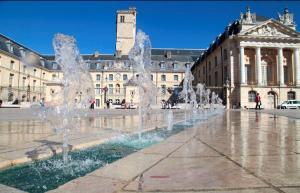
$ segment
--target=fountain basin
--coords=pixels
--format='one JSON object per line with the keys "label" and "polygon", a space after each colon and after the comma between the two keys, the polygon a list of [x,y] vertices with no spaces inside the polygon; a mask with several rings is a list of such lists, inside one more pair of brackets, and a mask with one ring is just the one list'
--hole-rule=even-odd
{"label": "fountain basin", "polygon": [[[91,172],[109,163],[111,163],[130,154],[138,151],[144,148],[159,142],[191,126],[186,126],[179,123],[174,124],[173,130],[169,131],[164,127],[148,131],[142,132],[142,140],[139,140],[138,134],[124,136],[120,138],[116,138],[108,142],[89,148],[79,151],[74,151],[70,152],[71,162],[66,166],[64,166],[62,160],[62,155],[58,154],[46,160],[38,160],[30,163],[14,166],[0,171],[0,183],[29,192],[44,192],[55,188],[69,181]],[[193,121],[193,125],[197,123]]]}

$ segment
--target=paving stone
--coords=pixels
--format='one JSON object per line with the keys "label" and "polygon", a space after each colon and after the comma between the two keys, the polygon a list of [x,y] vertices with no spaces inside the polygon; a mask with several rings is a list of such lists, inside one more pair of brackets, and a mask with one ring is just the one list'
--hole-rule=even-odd
{"label": "paving stone", "polygon": [[248,169],[252,172],[276,186],[300,186],[300,155],[277,155],[273,156],[251,156],[233,157],[232,159],[244,167]]}
{"label": "paving stone", "polygon": [[135,191],[140,188],[139,182],[143,181],[142,186],[141,185],[143,191],[185,191],[207,189],[205,190],[213,189],[236,188],[268,187],[269,186],[257,178],[249,174],[235,164],[223,157],[206,157],[202,158],[167,158],[147,171],[143,175],[143,179],[138,178],[128,185],[125,190]]}
{"label": "paving stone", "polygon": [[[180,193],[278,193],[278,192],[270,188],[255,188],[251,189],[247,189],[229,190],[220,190],[212,191],[206,190],[200,191],[202,190],[186,191],[180,191]],[[117,193],[132,193],[132,191],[120,191]],[[142,193],[154,193],[152,192],[142,191],[144,192]],[[161,193],[171,193],[169,192],[158,192]]]}
{"label": "paving stone", "polygon": [[7,186],[2,184],[0,184],[0,193],[25,193],[25,192],[12,187]]}
{"label": "paving stone", "polygon": [[220,154],[219,154],[213,150],[196,139],[192,139],[192,140],[185,144],[169,156],[172,157],[197,157],[214,156],[220,156]]}
{"label": "paving stone", "polygon": [[293,188],[282,188],[280,189],[286,193],[299,193],[300,191],[300,187],[297,187]]}
{"label": "paving stone", "polygon": [[90,175],[110,178],[128,181],[132,180],[133,178],[137,176],[156,163],[164,157],[163,155],[156,154],[152,154],[134,153],[122,159],[107,165],[106,166],[95,171],[91,173],[90,174]]}
{"label": "paving stone", "polygon": [[91,193],[114,193],[121,189],[126,183],[125,181],[100,177],[96,176],[86,176],[79,178],[63,185],[56,189],[51,191],[47,191],[50,193],[82,193],[86,192]]}

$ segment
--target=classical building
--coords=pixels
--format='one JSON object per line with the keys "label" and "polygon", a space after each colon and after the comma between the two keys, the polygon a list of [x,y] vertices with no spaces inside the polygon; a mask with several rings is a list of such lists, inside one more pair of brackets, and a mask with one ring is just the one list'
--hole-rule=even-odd
{"label": "classical building", "polygon": [[283,15],[279,15],[278,19],[266,18],[250,12],[250,8],[247,8],[246,13],[241,13],[240,18],[227,26],[224,32],[218,36],[208,48],[195,63],[192,69],[196,83],[201,81],[221,95],[229,108],[235,108],[239,107],[246,108],[255,108],[255,99],[256,93],[260,93],[263,108],[273,108],[283,101],[289,99],[295,99],[300,97],[300,57],[299,53],[300,45],[300,33],[296,31],[296,25],[293,19],[293,14],[289,13],[288,9],[285,9]]}
{"label": "classical building", "polygon": [[[22,101],[34,102],[44,98],[46,102],[53,100],[53,93],[58,89],[57,84],[58,80],[63,77],[60,66],[56,64],[55,59],[53,55],[42,55],[30,49],[3,35],[0,35],[0,97],[4,102],[8,101],[12,101],[17,98]],[[135,86],[131,80],[136,77],[136,71],[134,66],[132,66],[128,58],[128,53],[133,46],[136,32],[136,12],[135,8],[130,8],[126,10],[117,11],[116,20],[117,31],[116,34],[116,51],[112,54],[103,54],[96,52],[94,54],[82,55],[83,58],[89,66],[91,75],[94,81],[96,104],[96,108],[104,108],[107,100],[113,103],[119,103],[124,99],[128,102],[138,103],[137,98],[137,92]],[[174,89],[178,87],[184,78],[184,74],[186,67],[192,65],[198,58],[204,50],[200,49],[172,49],[152,48],[152,70],[151,77],[154,84],[161,90],[156,100],[158,105],[162,99],[167,100]],[[30,55],[30,67],[24,64],[22,57],[25,53]]]}

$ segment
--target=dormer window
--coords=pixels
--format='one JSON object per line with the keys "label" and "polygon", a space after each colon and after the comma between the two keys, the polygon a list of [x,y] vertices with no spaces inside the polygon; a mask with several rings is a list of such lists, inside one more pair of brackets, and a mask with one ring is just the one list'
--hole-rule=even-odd
{"label": "dormer window", "polygon": [[57,63],[55,62],[52,63],[53,69],[57,70],[58,68]]}
{"label": "dormer window", "polygon": [[42,58],[40,58],[41,67],[42,65],[44,68],[45,64],[45,60]]}
{"label": "dormer window", "polygon": [[167,59],[171,59],[171,51],[167,51],[165,54],[165,56]]}
{"label": "dormer window", "polygon": [[8,51],[12,53],[13,52],[13,48],[12,43],[11,41],[6,41],[6,43]]}
{"label": "dormer window", "polygon": [[120,50],[116,50],[116,58],[121,58],[122,54],[122,51]]}
{"label": "dormer window", "polygon": [[96,63],[96,69],[100,69],[101,68],[101,64],[100,63]]}
{"label": "dormer window", "polygon": [[173,69],[178,69],[178,63],[174,62],[173,65]]}
{"label": "dormer window", "polygon": [[21,47],[19,49],[22,59],[23,58],[27,55],[26,54],[25,49]]}
{"label": "dormer window", "polygon": [[185,64],[186,68],[190,68],[191,66],[191,64],[189,63],[187,63]]}
{"label": "dormer window", "polygon": [[161,62],[160,64],[160,68],[163,69],[167,68],[166,67],[166,66],[165,62]]}
{"label": "dormer window", "polygon": [[120,16],[120,22],[123,23],[125,22],[125,16]]}

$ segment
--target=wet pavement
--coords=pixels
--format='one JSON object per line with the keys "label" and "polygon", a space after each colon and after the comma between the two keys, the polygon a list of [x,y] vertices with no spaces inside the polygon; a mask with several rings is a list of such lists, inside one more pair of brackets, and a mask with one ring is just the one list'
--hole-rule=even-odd
{"label": "wet pavement", "polygon": [[[212,118],[209,122],[195,126],[154,145],[135,153],[97,170],[83,177],[74,180],[50,192],[102,192],[120,192],[124,193],[135,192],[179,192],[240,193],[273,193],[277,192],[296,193],[300,192],[300,120],[297,119],[251,111],[227,111],[224,116]],[[299,113],[296,109],[295,113]]]}
{"label": "wet pavement", "polygon": [[[62,134],[53,127],[50,123],[39,120],[33,112],[27,109],[23,110],[17,109],[0,109],[0,113],[1,117],[0,122],[0,168],[44,158],[54,155],[61,152],[62,142]],[[99,111],[92,111],[84,112],[86,117],[81,119],[76,125],[76,127],[70,130],[69,141],[69,149],[71,150],[80,149],[100,144],[122,134],[130,134],[138,131],[138,118],[136,110],[117,110],[107,111],[109,110]],[[156,111],[151,116],[147,116],[145,123],[145,129],[153,129],[157,126],[165,126],[167,123],[165,119],[164,111]],[[182,111],[177,111],[175,114],[175,121],[182,119]]]}

